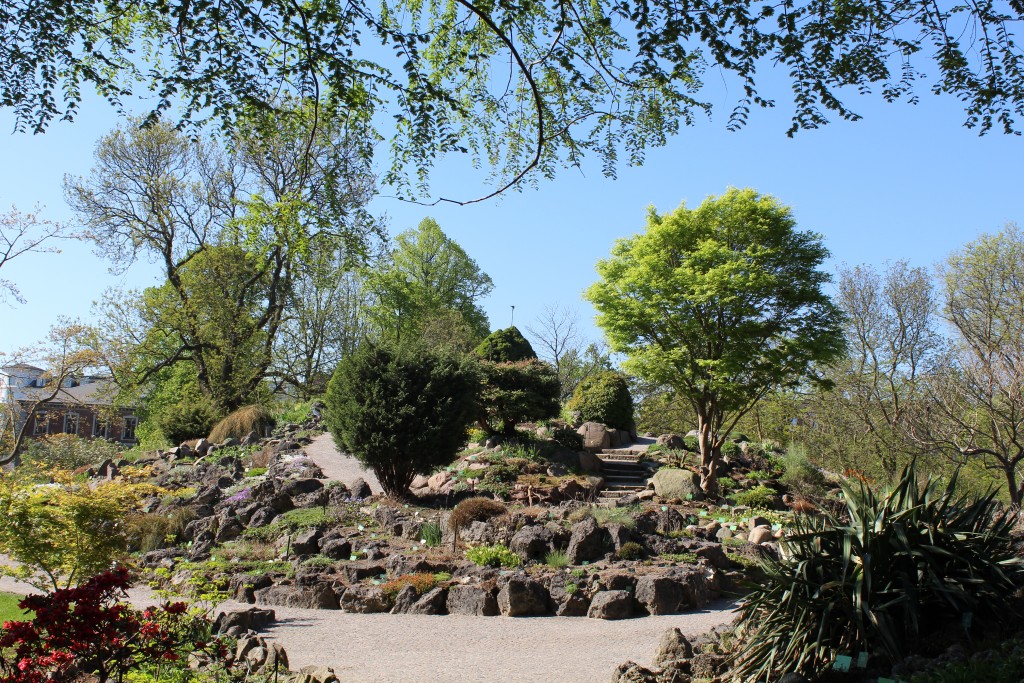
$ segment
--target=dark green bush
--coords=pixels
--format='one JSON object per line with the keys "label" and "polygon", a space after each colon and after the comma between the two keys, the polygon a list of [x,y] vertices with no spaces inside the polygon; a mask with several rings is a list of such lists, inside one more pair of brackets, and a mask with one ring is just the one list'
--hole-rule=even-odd
{"label": "dark green bush", "polygon": [[179,444],[185,441],[204,437],[209,434],[222,415],[214,403],[198,392],[179,402],[164,406],[150,419],[172,444]]}
{"label": "dark green bush", "polygon": [[617,553],[619,558],[625,560],[636,560],[642,558],[644,554],[643,546],[638,543],[632,541],[623,544]]}
{"label": "dark green bush", "polygon": [[475,354],[482,359],[496,363],[507,362],[516,362],[537,359],[537,355],[530,344],[515,326],[493,332],[476,347]]}
{"label": "dark green bush", "polygon": [[695,436],[686,436],[683,438],[684,446],[687,451],[696,453],[699,452],[699,439]]}
{"label": "dark green bush", "polygon": [[567,449],[578,451],[583,449],[583,437],[574,430],[570,428],[561,427],[555,429],[552,434],[552,439],[557,443]]}
{"label": "dark green bush", "polygon": [[628,384],[624,376],[616,371],[603,371],[583,379],[578,385],[566,407],[571,413],[578,413],[582,422],[599,422],[613,428],[630,430],[634,429],[633,403]]}
{"label": "dark green bush", "polygon": [[478,412],[481,425],[493,434],[514,435],[516,424],[520,422],[545,419],[557,415],[560,408],[559,402],[560,386],[555,369],[548,363],[534,359],[514,362],[499,362],[479,361],[483,382],[479,397]]}
{"label": "dark green bush", "polygon": [[745,680],[775,680],[780,672],[799,671],[813,676],[831,665],[837,654],[867,651],[898,661],[952,623],[960,623],[964,613],[973,613],[974,623],[995,623],[1016,618],[1007,608],[1007,600],[1024,582],[1024,568],[1015,554],[1010,535],[1012,522],[1000,512],[993,493],[978,499],[957,495],[955,474],[945,489],[933,480],[919,481],[914,465],[905,468],[893,490],[879,497],[862,482],[843,484],[846,512],[841,518],[826,511],[815,517],[797,515],[792,531],[783,539],[781,558],[768,557],[765,567],[769,580],[747,597],[740,609],[742,626],[752,629],[753,636],[736,657],[734,675]]}
{"label": "dark green bush", "polygon": [[478,377],[471,365],[456,357],[419,348],[401,349],[368,346],[346,359],[338,368],[330,382],[326,396],[326,424],[337,442],[365,466],[372,468],[386,493],[404,497],[416,474],[429,474],[437,468],[451,463],[462,446],[467,424],[475,412]]}

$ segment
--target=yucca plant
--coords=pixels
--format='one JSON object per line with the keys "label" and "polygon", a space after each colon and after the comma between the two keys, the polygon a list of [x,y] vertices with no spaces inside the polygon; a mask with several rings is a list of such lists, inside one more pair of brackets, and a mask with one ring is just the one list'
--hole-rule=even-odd
{"label": "yucca plant", "polygon": [[993,493],[977,498],[956,495],[956,473],[945,487],[930,478],[921,483],[913,463],[904,469],[897,484],[886,494],[878,497],[863,481],[843,484],[847,520],[826,513],[817,517],[799,516],[781,546],[781,558],[764,563],[769,580],[741,604],[741,624],[751,632],[749,643],[735,658],[733,673],[746,681],[771,680],[782,672],[797,671],[811,675],[831,665],[837,654],[880,653],[896,662],[937,629],[962,621],[962,614],[998,619],[1007,617],[1007,598],[1024,580],[1024,567],[1014,554],[1009,535],[1011,523],[997,508]]}

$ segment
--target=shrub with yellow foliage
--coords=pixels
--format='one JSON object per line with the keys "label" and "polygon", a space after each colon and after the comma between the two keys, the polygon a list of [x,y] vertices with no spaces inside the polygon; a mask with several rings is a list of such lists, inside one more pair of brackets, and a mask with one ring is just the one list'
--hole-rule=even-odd
{"label": "shrub with yellow foliage", "polygon": [[24,581],[43,591],[69,587],[109,568],[127,555],[126,518],[145,496],[159,493],[160,489],[154,485],[116,480],[92,486],[87,482],[75,480],[69,472],[52,471],[49,483],[38,483],[16,474],[0,474],[0,550],[17,564],[0,568],[0,572]]}

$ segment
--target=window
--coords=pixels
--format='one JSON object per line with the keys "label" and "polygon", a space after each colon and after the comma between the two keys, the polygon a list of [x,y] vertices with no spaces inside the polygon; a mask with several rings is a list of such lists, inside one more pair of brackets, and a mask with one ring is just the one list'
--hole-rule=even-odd
{"label": "window", "polygon": [[34,416],[34,422],[33,435],[36,436],[45,435],[49,433],[49,414],[45,411],[37,411]]}
{"label": "window", "polygon": [[77,435],[79,432],[79,413],[70,411],[65,413],[64,422],[64,433],[73,435]]}
{"label": "window", "polygon": [[110,426],[108,420],[100,418],[99,416],[94,416],[93,433],[93,438],[98,438],[107,439],[109,436]]}
{"label": "window", "polygon": [[122,441],[134,441],[137,424],[137,417],[133,416],[127,416],[123,418]]}

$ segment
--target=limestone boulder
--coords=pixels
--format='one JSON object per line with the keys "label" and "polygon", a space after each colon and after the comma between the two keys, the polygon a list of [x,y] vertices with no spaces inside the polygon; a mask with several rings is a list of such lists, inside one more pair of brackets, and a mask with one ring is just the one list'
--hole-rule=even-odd
{"label": "limestone boulder", "polygon": [[552,532],[544,526],[525,526],[513,535],[509,548],[525,561],[543,561],[546,555],[554,549]]}
{"label": "limestone boulder", "polygon": [[379,613],[389,611],[390,606],[382,589],[378,586],[352,585],[344,592],[340,600],[340,607],[343,611],[355,613]]}
{"label": "limestone boulder", "polygon": [[661,637],[654,660],[655,666],[664,666],[668,663],[693,658],[693,649],[691,644],[678,628],[674,627],[667,630]]}
{"label": "limestone boulder", "polygon": [[759,545],[770,542],[775,540],[774,534],[769,526],[757,526],[749,533],[748,542],[752,544]]}
{"label": "limestone boulder", "polygon": [[585,449],[595,451],[607,449],[611,447],[611,436],[607,427],[603,424],[595,422],[586,422],[577,429],[577,433],[583,438],[583,444]]}
{"label": "limestone boulder", "polygon": [[338,601],[333,591],[325,584],[318,584],[313,586],[298,586],[278,585],[272,586],[255,591],[254,597],[257,605],[269,605],[287,607],[295,607],[309,609],[338,609]]}
{"label": "limestone boulder", "polygon": [[478,585],[456,585],[449,589],[446,602],[447,613],[475,616],[497,616],[500,612],[494,590]]}

